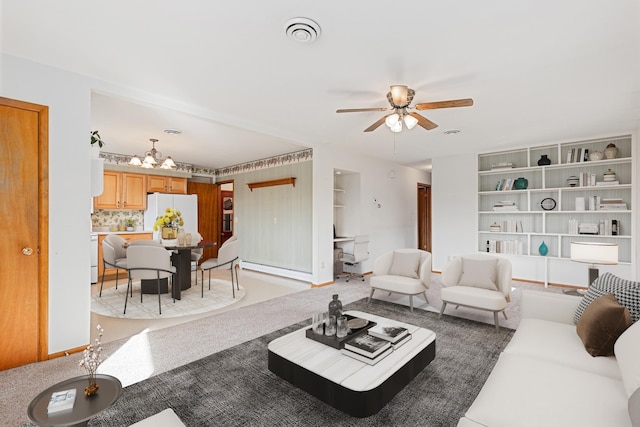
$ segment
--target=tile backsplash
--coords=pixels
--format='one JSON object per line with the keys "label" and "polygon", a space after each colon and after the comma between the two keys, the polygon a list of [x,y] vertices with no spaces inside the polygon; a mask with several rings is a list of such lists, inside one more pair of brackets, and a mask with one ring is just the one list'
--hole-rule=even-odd
{"label": "tile backsplash", "polygon": [[126,220],[130,218],[135,219],[137,226],[144,226],[144,211],[140,210],[106,210],[98,209],[91,215],[92,227],[109,227],[113,226],[126,225]]}

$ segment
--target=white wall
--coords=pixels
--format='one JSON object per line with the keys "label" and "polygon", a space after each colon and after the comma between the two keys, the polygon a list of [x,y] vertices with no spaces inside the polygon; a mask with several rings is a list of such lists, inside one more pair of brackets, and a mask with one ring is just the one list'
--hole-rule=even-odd
{"label": "white wall", "polygon": [[[394,248],[417,247],[417,183],[431,184],[428,173],[389,162],[370,158],[364,155],[347,152],[337,147],[314,147],[314,243],[315,259],[319,268],[315,269],[314,283],[318,284],[332,282],[333,252],[333,169],[341,169],[356,172],[360,174],[360,194],[355,196],[359,198],[360,212],[359,228],[351,230],[354,234],[368,234],[370,238],[369,249],[370,255],[368,260],[362,263],[361,270],[367,272],[372,270],[373,260],[381,254]],[[373,198],[377,198],[377,203],[373,203]]]}
{"label": "white wall", "polygon": [[56,353],[89,344],[90,304],[89,236],[90,226],[90,161],[91,153],[89,141],[90,111],[90,88],[87,80],[80,76],[3,54],[1,88],[2,96],[48,106],[49,110],[49,276],[49,353]]}

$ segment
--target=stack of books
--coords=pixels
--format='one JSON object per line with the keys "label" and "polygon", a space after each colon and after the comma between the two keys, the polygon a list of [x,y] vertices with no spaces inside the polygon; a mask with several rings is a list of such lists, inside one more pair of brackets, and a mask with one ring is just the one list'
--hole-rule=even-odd
{"label": "stack of books", "polygon": [[517,205],[512,201],[499,201],[495,203],[494,204],[492,208],[493,211],[517,211],[519,210]]}
{"label": "stack of books", "polygon": [[601,198],[598,205],[598,210],[627,210],[627,204],[620,198],[609,198],[607,199]]}
{"label": "stack of books", "polygon": [[387,356],[394,350],[390,342],[367,333],[365,334],[358,335],[345,342],[344,347],[341,352],[346,355],[370,365],[374,365]]}
{"label": "stack of books", "polygon": [[381,324],[377,324],[368,330],[368,334],[373,336],[390,342],[393,348],[397,348],[401,346],[410,340],[412,336],[406,328],[399,326],[387,325]]}
{"label": "stack of books", "polygon": [[501,163],[493,164],[491,167],[492,170],[496,170],[511,169],[514,167],[512,162],[499,162]]}

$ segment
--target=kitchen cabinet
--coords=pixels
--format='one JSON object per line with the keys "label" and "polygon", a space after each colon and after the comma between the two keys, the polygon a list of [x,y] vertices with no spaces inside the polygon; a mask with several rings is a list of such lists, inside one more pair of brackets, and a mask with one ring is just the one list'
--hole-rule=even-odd
{"label": "kitchen cabinet", "polygon": [[183,178],[157,175],[149,175],[147,178],[147,192],[150,193],[158,192],[162,193],[181,194],[187,194],[187,179]]}
{"label": "kitchen cabinet", "polygon": [[[109,279],[115,278],[115,274],[116,270],[111,268],[104,269],[102,243],[108,234],[107,233],[103,234],[98,234],[98,281],[101,281],[103,274]],[[152,240],[152,232],[145,232],[143,233],[112,233],[117,234],[124,238],[128,242],[136,240]],[[120,270],[120,276],[125,277],[124,271]]]}
{"label": "kitchen cabinet", "polygon": [[104,171],[103,192],[101,195],[94,198],[94,209],[101,209],[124,210],[142,210],[146,209],[146,184],[147,175],[112,171]]}

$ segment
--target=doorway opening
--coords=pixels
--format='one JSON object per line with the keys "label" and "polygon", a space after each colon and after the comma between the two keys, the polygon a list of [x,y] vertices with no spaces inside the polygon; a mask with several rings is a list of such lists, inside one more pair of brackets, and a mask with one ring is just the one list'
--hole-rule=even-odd
{"label": "doorway opening", "polygon": [[432,244],[431,239],[432,235],[431,228],[431,219],[432,215],[431,208],[431,186],[428,184],[418,183],[417,188],[417,194],[418,244],[418,248],[431,253],[432,249]]}

